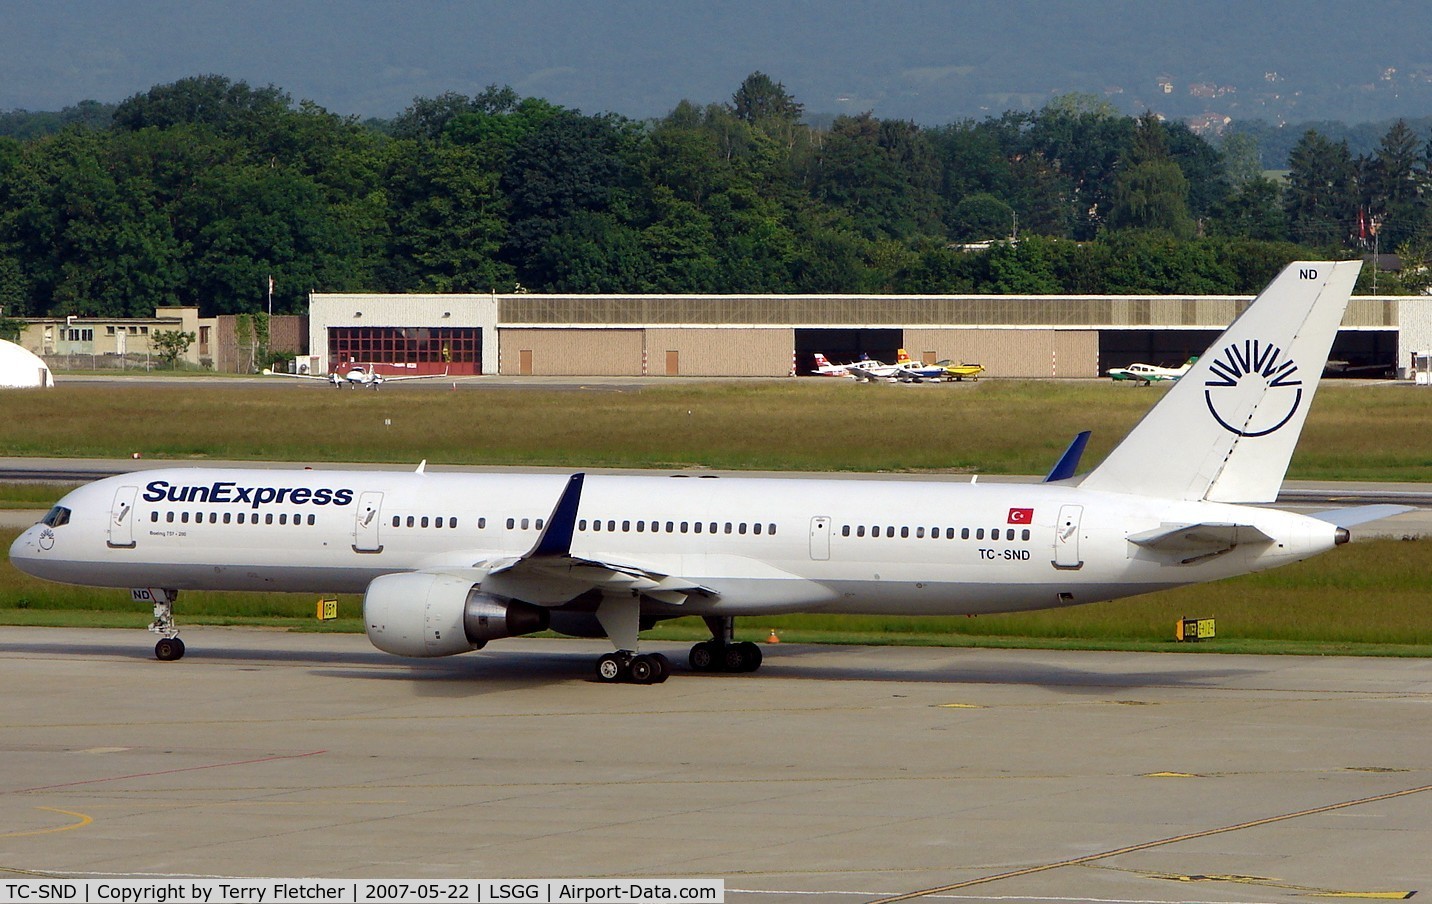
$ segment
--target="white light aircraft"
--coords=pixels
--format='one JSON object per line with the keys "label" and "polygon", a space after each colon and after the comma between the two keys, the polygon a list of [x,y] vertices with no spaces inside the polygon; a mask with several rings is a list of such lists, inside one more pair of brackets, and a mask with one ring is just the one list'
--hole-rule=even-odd
{"label": "white light aircraft", "polygon": [[816,352],[814,356],[816,367],[812,374],[820,376],[847,378],[851,376],[847,365],[835,364],[831,363],[823,353]]}
{"label": "white light aircraft", "polygon": [[1134,381],[1146,386],[1154,382],[1177,381],[1186,374],[1197,360],[1196,356],[1191,358],[1178,368],[1170,368],[1142,363],[1135,363],[1123,368],[1111,368],[1106,373],[1115,381]]}
{"label": "white light aircraft", "polygon": [[1269,569],[1321,553],[1349,540],[1347,527],[1406,510],[1386,504],[1307,515],[1245,505],[1275,500],[1361,263],[1292,263],[1105,459],[1082,479],[1075,477],[1081,435],[1042,485],[781,478],[452,473],[182,468],[143,471],[104,479],[74,490],[12,544],[11,561],[28,574],[74,584],[127,587],[155,606],[156,657],[175,660],[184,653],[171,608],[180,589],[363,592],[365,632],[378,648],[400,656],[431,657],[477,650],[492,640],[542,630],[609,638],[615,650],[596,662],[600,681],[663,681],[670,666],[663,655],[638,653],[639,631],[661,619],[703,616],[714,635],[690,649],[694,670],[752,671],[761,663],[758,646],[733,642],[733,618],[800,611],[918,615],[1007,612],[1084,604]]}
{"label": "white light aircraft", "polygon": [[878,380],[905,382],[921,382],[926,379],[942,379],[944,375],[944,368],[935,366],[926,366],[912,360],[903,349],[899,349],[900,360],[893,364],[886,364],[878,360],[866,358],[844,366],[847,374],[862,382],[874,383]]}
{"label": "white light aircraft", "polygon": [[383,383],[429,379],[441,379],[448,376],[448,368],[441,374],[424,374],[389,376],[376,372],[375,365],[369,364],[366,368],[356,362],[324,376],[304,373],[290,373],[266,369],[261,372],[265,376],[273,376],[324,381],[338,389],[347,384],[356,388],[367,387],[378,389]]}

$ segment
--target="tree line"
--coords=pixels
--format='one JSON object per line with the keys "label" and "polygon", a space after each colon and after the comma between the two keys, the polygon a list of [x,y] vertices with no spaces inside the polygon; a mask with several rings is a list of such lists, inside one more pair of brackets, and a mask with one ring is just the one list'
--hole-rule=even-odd
{"label": "tree line", "polygon": [[[271,86],[259,88],[211,74],[157,86],[107,109],[89,102],[58,114],[5,114],[0,145],[0,306],[7,315],[147,316],[156,306],[195,305],[206,315],[265,311],[272,276],[274,313],[303,312],[309,292],[902,293],[1253,293],[1290,259],[1358,254],[1375,242],[1417,266],[1432,257],[1432,149],[1405,122],[1394,123],[1373,153],[1362,156],[1310,129],[1292,148],[1286,180],[1263,174],[1256,140],[1235,134],[1217,148],[1180,124],[1119,115],[1096,98],[1071,94],[1043,108],[932,128],[863,114],[810,126],[801,105],[782,85],[758,71],[745,79],[727,102],[682,103],[658,121],[638,122],[612,114],[588,115],[504,88],[419,99],[391,121],[343,118]],[[1426,267],[1409,266],[1400,277],[1382,276],[1379,292],[1422,291]]]}

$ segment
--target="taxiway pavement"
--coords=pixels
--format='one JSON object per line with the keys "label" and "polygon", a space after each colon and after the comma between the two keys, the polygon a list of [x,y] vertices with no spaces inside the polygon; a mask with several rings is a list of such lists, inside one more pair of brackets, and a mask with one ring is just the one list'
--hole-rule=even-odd
{"label": "taxiway pavement", "polygon": [[[0,627],[0,872],[80,877],[160,875],[379,878],[723,877],[729,902],[864,901],[909,895],[928,900],[1305,901],[1312,892],[1432,891],[1432,660],[803,646],[767,647],[764,667],[753,675],[676,674],[663,686],[601,685],[590,674],[603,643],[536,639],[504,640],[479,653],[435,661],[398,660],[371,649],[363,637],[220,628],[186,628],[189,655],[177,663],[157,663],[142,632]],[[675,659],[685,647],[654,644]]]}

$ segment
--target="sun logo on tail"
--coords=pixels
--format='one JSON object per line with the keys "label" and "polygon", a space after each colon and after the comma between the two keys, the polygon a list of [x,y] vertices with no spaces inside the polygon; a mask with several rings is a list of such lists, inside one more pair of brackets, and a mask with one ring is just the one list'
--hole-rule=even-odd
{"label": "sun logo on tail", "polygon": [[[1290,357],[1285,357],[1278,346],[1254,339],[1225,346],[1209,367],[1209,378],[1205,383],[1205,400],[1211,414],[1222,427],[1238,436],[1257,437],[1274,433],[1288,422],[1298,410],[1303,396],[1302,381],[1297,379],[1298,367]],[[1255,381],[1264,389],[1261,396],[1248,394],[1246,381]]]}

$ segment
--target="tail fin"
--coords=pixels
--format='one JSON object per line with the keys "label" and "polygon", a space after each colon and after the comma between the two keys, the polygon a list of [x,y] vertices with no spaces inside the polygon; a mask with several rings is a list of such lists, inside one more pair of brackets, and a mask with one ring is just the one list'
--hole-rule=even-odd
{"label": "tail fin", "polygon": [[1358,261],[1339,262],[1294,262],[1284,269],[1120,443],[1080,484],[1083,488],[1176,499],[1233,502],[1268,502],[1276,498],[1362,263]]}
{"label": "tail fin", "polygon": [[897,354],[897,363],[908,364],[913,362],[906,349],[902,348],[899,348]]}

